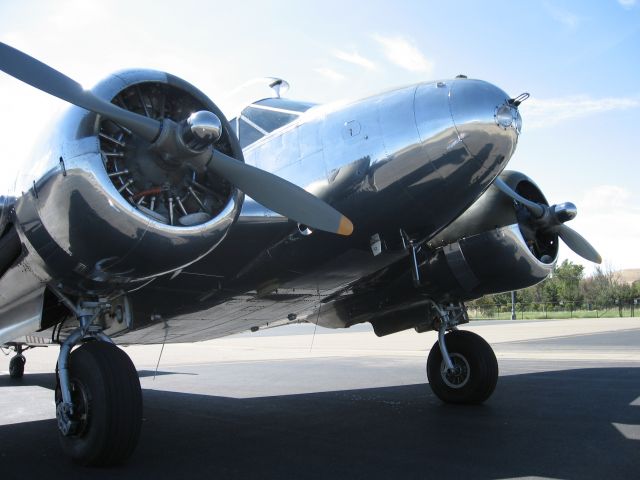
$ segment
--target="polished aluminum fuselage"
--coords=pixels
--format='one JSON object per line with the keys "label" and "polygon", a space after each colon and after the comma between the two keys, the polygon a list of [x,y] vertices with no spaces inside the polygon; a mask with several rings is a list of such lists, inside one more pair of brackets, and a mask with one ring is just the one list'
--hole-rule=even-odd
{"label": "polished aluminum fuselage", "polygon": [[[414,85],[353,102],[314,107],[295,121],[244,149],[245,161],[296,183],[333,205],[352,220],[356,231],[347,239],[320,232],[312,232],[270,211],[235,192],[226,208],[207,224],[194,227],[177,227],[158,224],[143,216],[121,198],[107,179],[97,147],[96,116],[73,106],[31,166],[20,176],[12,220],[25,247],[25,255],[0,278],[0,344],[34,332],[42,326],[43,292],[48,284],[77,296],[113,297],[127,293],[135,314],[131,329],[120,338],[126,343],[209,339],[260,326],[302,319],[312,305],[353,283],[406,258],[402,244],[410,240],[420,243],[435,236],[475,202],[507,164],[516,147],[517,134],[514,128],[504,128],[495,123],[495,110],[508,101],[508,95],[491,84],[477,80],[459,79]],[[114,80],[97,89],[106,98],[113,96]],[[370,242],[379,237],[383,253],[374,256]]]}

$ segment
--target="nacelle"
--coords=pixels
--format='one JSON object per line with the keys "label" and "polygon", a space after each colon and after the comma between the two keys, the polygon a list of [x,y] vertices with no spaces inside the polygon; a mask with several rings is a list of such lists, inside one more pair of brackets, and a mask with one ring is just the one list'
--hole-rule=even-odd
{"label": "nacelle", "polygon": [[[446,299],[472,299],[484,295],[525,288],[544,280],[552,271],[558,255],[558,235],[530,227],[527,210],[492,185],[475,204],[438,235],[429,242],[429,249],[420,268],[420,275],[424,284],[423,289],[433,296]],[[523,197],[545,205],[549,204],[541,191],[530,178],[520,172],[505,171],[499,177]]]}
{"label": "nacelle", "polygon": [[[133,282],[143,282],[162,274],[182,268],[207,254],[222,240],[237,217],[243,198],[242,194],[225,180],[205,171],[196,171],[186,163],[163,161],[162,154],[122,126],[78,107],[71,107],[64,114],[49,139],[35,156],[36,164],[21,174],[18,183],[18,199],[15,206],[15,222],[24,242],[29,242],[40,259],[41,268],[68,289],[74,285],[96,293],[111,290]],[[100,82],[93,90],[96,95],[129,110],[158,119],[182,120],[195,111],[204,110],[216,113],[223,122],[223,135],[215,148],[242,161],[241,149],[224,116],[210,99],[190,84],[169,74],[146,70],[134,70],[117,73]]]}

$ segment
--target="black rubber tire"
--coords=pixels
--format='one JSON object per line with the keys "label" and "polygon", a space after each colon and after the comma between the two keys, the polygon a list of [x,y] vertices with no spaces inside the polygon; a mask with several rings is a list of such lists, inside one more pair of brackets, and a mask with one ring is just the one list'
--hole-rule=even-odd
{"label": "black rubber tire", "polygon": [[[70,380],[75,392],[82,392],[81,397],[87,401],[80,402],[80,409],[86,412],[86,421],[81,422],[82,426],[76,434],[67,436],[59,432],[60,443],[65,453],[71,457],[76,463],[88,466],[111,466],[121,464],[131,456],[138,442],[142,420],[142,394],[137,372],[129,357],[119,348],[112,344],[100,341],[92,341],[82,345],[70,354],[69,364]],[[61,399],[59,387],[56,391],[56,405]]]}
{"label": "black rubber tire", "polygon": [[17,355],[12,357],[9,364],[9,370],[10,378],[15,379],[20,379],[23,377],[26,360],[22,355]]}
{"label": "black rubber tire", "polygon": [[445,342],[449,353],[452,357],[456,354],[464,357],[468,364],[468,379],[465,384],[460,387],[453,387],[446,384],[442,372],[443,360],[438,341],[434,345],[429,354],[427,364],[427,374],[429,383],[435,395],[445,403],[462,404],[480,404],[487,400],[495,389],[498,377],[498,365],[496,357],[490,345],[481,337],[473,332],[465,331],[453,331],[445,335]]}

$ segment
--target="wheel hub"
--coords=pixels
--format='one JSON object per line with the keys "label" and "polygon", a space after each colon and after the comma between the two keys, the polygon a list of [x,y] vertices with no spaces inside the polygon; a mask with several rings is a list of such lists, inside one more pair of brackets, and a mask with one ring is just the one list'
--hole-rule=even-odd
{"label": "wheel hub", "polygon": [[86,389],[80,381],[73,379],[70,383],[70,390],[72,401],[72,406],[65,403],[59,390],[56,390],[56,414],[59,431],[65,436],[80,436],[86,431],[89,420],[89,408],[90,404],[88,395]]}
{"label": "wheel hub", "polygon": [[457,353],[451,353],[450,355],[451,361],[453,365],[453,369],[448,369],[444,361],[441,363],[441,375],[445,384],[451,388],[462,388],[468,383],[469,379],[470,369],[469,364],[465,357]]}

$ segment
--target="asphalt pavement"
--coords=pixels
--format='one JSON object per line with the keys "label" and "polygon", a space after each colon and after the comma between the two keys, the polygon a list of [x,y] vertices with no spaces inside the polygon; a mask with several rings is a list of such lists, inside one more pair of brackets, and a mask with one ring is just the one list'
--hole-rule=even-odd
{"label": "asphalt pavement", "polygon": [[30,352],[24,379],[12,382],[4,372],[0,377],[0,472],[5,476],[64,478],[86,475],[95,478],[308,478],[471,478],[638,479],[640,470],[640,319],[594,323],[530,322],[475,322],[470,328],[493,342],[500,364],[500,377],[495,394],[482,406],[464,407],[441,404],[426,385],[425,358],[435,337],[404,334],[394,340],[376,339],[368,330],[313,333],[311,326],[270,331],[256,337],[246,335],[188,346],[167,345],[157,373],[155,369],[160,346],[127,348],[139,369],[144,397],[144,422],[139,446],[127,466],[109,469],[77,467],[60,454],[53,410],[53,374],[46,372],[52,359],[55,364],[54,348]]}

